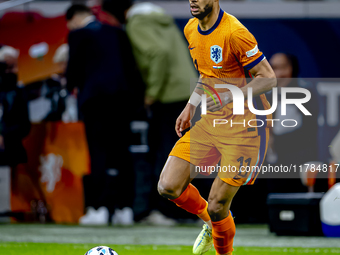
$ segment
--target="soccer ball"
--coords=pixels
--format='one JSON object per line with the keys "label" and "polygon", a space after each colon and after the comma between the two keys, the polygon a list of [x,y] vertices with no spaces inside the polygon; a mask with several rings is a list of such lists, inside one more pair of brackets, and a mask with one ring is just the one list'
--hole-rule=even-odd
{"label": "soccer ball", "polygon": [[112,248],[105,246],[98,246],[96,247],[95,247],[86,252],[85,255],[117,255],[119,254],[112,249]]}

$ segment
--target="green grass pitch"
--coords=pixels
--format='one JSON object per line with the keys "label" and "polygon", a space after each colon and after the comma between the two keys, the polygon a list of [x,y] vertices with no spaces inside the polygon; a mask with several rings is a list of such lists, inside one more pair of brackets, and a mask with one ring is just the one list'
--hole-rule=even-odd
{"label": "green grass pitch", "polygon": [[[103,226],[98,227],[71,225],[41,224],[0,224],[0,255],[84,255],[86,251],[94,247],[102,245],[108,246],[112,248],[120,255],[192,255],[192,244],[200,231],[201,227],[196,225],[168,227],[161,227],[142,225],[136,225],[132,227]],[[327,255],[336,254],[340,255],[340,238],[336,238],[297,236],[277,236],[269,231],[268,226],[264,225],[238,225],[234,242],[234,250],[233,255],[269,255],[314,254]],[[215,255],[214,248],[205,255]]]}
{"label": "green grass pitch", "polygon": [[[69,244],[47,243],[32,243],[10,242],[2,242],[0,245],[0,254],[9,255],[84,255],[86,251],[95,246],[97,244]],[[186,255],[191,254],[192,246],[178,246],[170,245],[172,246],[160,245],[124,245],[102,244],[97,245],[104,245],[111,247],[120,255],[176,255]],[[280,248],[276,247],[236,247],[232,255],[268,255],[291,254],[340,254],[340,248],[292,248],[284,247]],[[214,255],[215,253],[213,249],[206,254],[208,255]]]}

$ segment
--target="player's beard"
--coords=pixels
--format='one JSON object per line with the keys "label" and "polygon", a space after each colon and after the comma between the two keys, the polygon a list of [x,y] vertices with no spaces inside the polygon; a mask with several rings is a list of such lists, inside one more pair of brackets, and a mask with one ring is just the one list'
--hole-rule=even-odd
{"label": "player's beard", "polygon": [[192,15],[200,20],[204,19],[207,15],[211,13],[213,8],[213,4],[208,5],[210,4],[208,3],[204,8],[204,10],[198,14],[194,14],[191,12]]}

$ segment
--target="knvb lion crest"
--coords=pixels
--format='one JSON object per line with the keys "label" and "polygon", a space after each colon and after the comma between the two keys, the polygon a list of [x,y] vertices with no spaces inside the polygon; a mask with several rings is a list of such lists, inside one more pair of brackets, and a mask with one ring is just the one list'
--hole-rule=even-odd
{"label": "knvb lion crest", "polygon": [[213,61],[217,64],[219,63],[223,60],[222,55],[222,48],[220,46],[216,45],[210,47],[210,56]]}

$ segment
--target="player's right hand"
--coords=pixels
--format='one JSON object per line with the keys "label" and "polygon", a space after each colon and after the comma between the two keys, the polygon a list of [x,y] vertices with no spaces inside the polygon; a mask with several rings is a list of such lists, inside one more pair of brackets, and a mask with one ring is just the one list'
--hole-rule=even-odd
{"label": "player's right hand", "polygon": [[179,116],[176,121],[175,130],[178,136],[181,137],[183,135],[180,133],[191,126],[191,119],[195,113],[196,109],[196,106],[192,105],[189,102]]}

